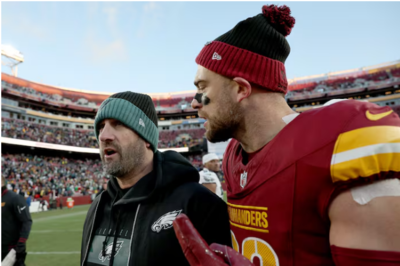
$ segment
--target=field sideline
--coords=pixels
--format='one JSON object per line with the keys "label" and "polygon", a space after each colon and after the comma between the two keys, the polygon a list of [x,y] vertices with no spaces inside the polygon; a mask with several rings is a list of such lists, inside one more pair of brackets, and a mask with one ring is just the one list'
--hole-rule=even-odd
{"label": "field sideline", "polygon": [[83,226],[86,215],[90,205],[77,206],[72,209],[63,208],[62,210],[57,210],[31,214],[33,221],[33,226],[27,244],[27,248],[28,254],[26,260],[26,265],[31,266],[75,266],[79,265],[80,259],[80,251]]}

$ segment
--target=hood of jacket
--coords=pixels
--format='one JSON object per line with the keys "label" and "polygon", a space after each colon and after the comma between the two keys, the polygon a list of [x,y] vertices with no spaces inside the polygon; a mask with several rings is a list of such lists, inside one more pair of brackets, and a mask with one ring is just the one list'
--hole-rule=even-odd
{"label": "hood of jacket", "polygon": [[199,172],[191,164],[187,159],[180,154],[174,151],[170,151],[162,152],[158,151],[154,154],[153,165],[153,171],[142,178],[123,195],[121,194],[121,190],[115,177],[111,178],[108,183],[107,192],[108,194],[116,205],[132,203],[139,203],[150,198],[154,195],[170,187],[175,187],[187,182],[199,182]]}

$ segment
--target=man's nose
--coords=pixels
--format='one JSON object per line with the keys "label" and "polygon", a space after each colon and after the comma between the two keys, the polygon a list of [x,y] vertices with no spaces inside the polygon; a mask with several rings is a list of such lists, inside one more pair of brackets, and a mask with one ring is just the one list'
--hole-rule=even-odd
{"label": "man's nose", "polygon": [[115,136],[111,126],[107,124],[105,124],[99,135],[99,140],[103,142],[110,141],[114,140]]}
{"label": "man's nose", "polygon": [[191,103],[191,107],[194,109],[198,109],[202,107],[202,104],[198,102],[198,100],[194,98]]}

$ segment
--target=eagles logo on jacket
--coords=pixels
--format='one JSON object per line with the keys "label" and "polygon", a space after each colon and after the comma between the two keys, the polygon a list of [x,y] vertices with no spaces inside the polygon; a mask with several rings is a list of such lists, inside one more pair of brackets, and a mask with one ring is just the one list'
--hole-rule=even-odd
{"label": "eagles logo on jacket", "polygon": [[310,110],[300,114],[292,121],[244,166],[242,162],[242,147],[235,139],[229,143],[224,157],[223,166],[227,184],[228,208],[232,233],[233,247],[249,259],[258,258],[265,265],[304,265],[334,265],[331,257],[329,238],[330,223],[328,215],[328,208],[333,199],[343,190],[376,180],[400,177],[400,118],[388,107],[380,107],[374,104],[350,100],[346,100],[319,108]]}

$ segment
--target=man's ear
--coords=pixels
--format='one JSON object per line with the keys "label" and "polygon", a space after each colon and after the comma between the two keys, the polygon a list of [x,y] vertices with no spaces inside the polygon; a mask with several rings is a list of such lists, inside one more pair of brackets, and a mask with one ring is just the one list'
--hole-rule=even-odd
{"label": "man's ear", "polygon": [[236,77],[232,79],[240,86],[238,86],[237,97],[237,101],[240,102],[244,99],[248,98],[251,94],[252,90],[252,86],[251,85],[246,79],[240,77]]}
{"label": "man's ear", "polygon": [[149,148],[150,148],[151,144],[150,146],[150,143],[146,142],[146,147]]}

